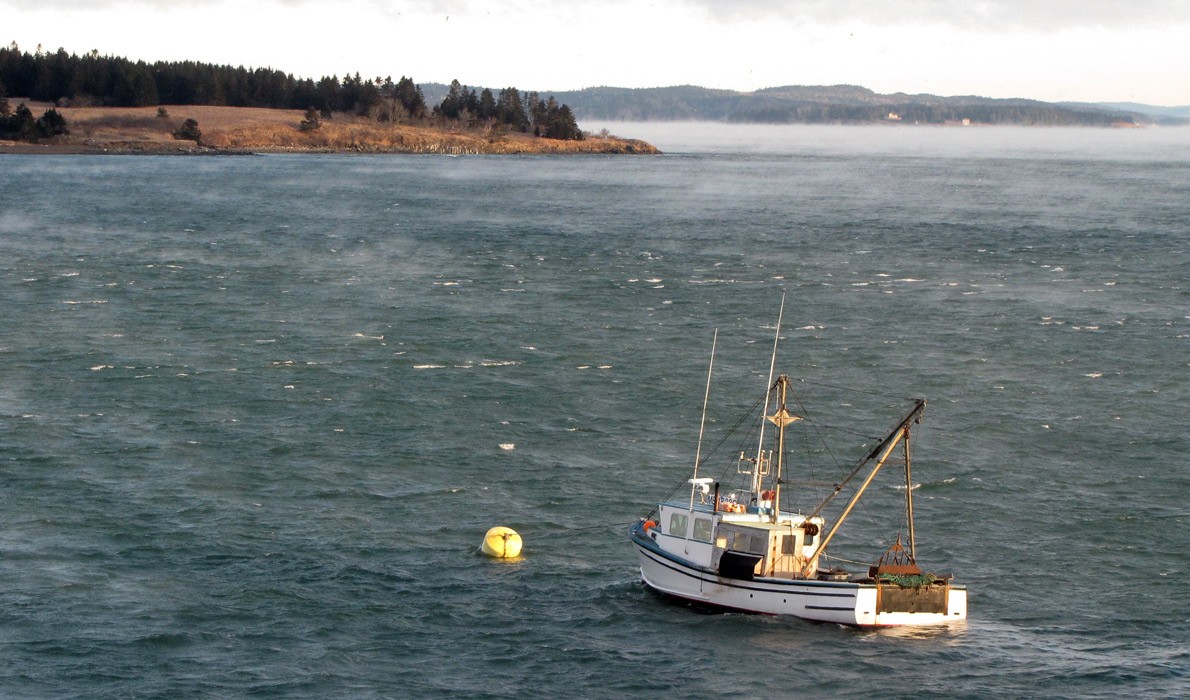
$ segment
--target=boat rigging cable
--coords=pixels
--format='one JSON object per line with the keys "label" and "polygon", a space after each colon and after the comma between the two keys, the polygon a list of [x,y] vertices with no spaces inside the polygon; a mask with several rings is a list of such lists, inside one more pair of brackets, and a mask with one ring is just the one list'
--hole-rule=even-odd
{"label": "boat rigging cable", "polygon": [[[716,328],[713,333],[713,337],[711,353],[707,375],[707,379],[701,416],[700,427],[696,449],[694,472],[691,482],[692,484],[696,483],[701,453],[702,443],[705,431],[706,418],[710,392],[715,353],[717,342],[718,329]],[[690,509],[693,510],[694,500],[694,489],[691,489],[690,502]]]}
{"label": "boat rigging cable", "polygon": [[917,399],[915,409],[893,429],[861,459],[843,481],[838,484],[833,490],[815,509],[811,514],[811,517],[817,516],[869,462],[877,456],[886,445],[890,448],[878,465],[877,470],[891,454],[892,449],[901,440],[902,434],[908,435],[909,425],[916,420],[919,420],[926,403],[924,399]]}
{"label": "boat rigging cable", "polygon": [[[773,349],[771,355],[767,386],[763,405],[766,411],[770,401],[776,362],[777,347],[779,340],[786,294],[783,290],[774,337]],[[758,438],[756,469],[753,470],[752,493],[759,493],[760,489],[763,469],[761,461],[763,452],[764,436],[766,425],[762,418]],[[784,455],[778,455],[779,461]]]}

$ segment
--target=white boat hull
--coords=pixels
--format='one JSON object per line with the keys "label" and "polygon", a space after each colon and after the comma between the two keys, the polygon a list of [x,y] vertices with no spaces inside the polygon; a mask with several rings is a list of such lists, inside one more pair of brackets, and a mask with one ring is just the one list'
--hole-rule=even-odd
{"label": "white boat hull", "polygon": [[665,552],[634,530],[632,540],[638,552],[642,579],[647,586],[661,593],[706,605],[754,613],[797,616],[802,619],[864,627],[941,624],[966,618],[966,589],[959,586],[947,586],[942,612],[881,611],[879,598],[881,586],[874,583],[757,577],[749,580],[726,578],[713,571],[684,562],[681,558]]}

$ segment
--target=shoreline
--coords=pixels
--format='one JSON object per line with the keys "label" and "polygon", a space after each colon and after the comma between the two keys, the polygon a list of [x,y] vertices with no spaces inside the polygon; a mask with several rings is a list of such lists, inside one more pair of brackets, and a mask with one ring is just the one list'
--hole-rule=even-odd
{"label": "shoreline", "polygon": [[133,148],[125,148],[76,143],[57,143],[0,141],[0,155],[254,155],[249,152],[233,152],[182,146],[168,149],[164,143],[161,147]]}
{"label": "shoreline", "polygon": [[448,140],[440,143],[431,143],[416,147],[390,147],[361,143],[348,147],[267,145],[224,148],[200,145],[185,141],[169,142],[26,142],[0,141],[0,155],[88,155],[111,156],[244,156],[286,154],[323,155],[349,154],[370,155],[658,155],[662,152],[644,141],[623,139],[601,140],[608,141],[593,148],[536,148],[520,146],[487,148],[452,143]]}
{"label": "shoreline", "polygon": [[172,146],[168,143],[154,144],[123,144],[33,143],[0,141],[0,155],[86,155],[109,156],[196,156],[219,157],[273,155],[540,155],[660,155],[661,151],[642,141],[633,140],[634,145],[623,148],[616,147],[588,149],[520,149],[490,150],[445,146],[438,148],[416,149],[354,147],[350,148],[264,146],[256,148],[220,148],[197,146]]}

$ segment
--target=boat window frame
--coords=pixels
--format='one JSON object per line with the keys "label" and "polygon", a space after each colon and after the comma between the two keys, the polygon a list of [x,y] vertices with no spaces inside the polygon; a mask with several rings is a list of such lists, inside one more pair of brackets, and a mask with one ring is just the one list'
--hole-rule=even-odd
{"label": "boat window frame", "polygon": [[749,528],[732,528],[727,532],[728,538],[726,550],[742,553],[765,555],[768,543],[767,533],[760,531],[755,531]]}
{"label": "boat window frame", "polygon": [[673,512],[671,515],[667,530],[667,534],[674,536],[685,538],[688,530],[688,517],[686,513],[682,512]]}
{"label": "boat window frame", "polygon": [[712,538],[712,519],[695,516],[692,534],[692,538],[702,542],[711,542]]}

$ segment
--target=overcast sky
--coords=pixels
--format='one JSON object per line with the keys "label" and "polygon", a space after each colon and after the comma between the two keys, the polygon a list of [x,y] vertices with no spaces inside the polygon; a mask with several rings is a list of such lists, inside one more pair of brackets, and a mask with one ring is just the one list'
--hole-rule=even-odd
{"label": "overcast sky", "polygon": [[857,84],[877,91],[1032,98],[1050,101],[1132,101],[1166,106],[1190,104],[1190,0],[502,0],[176,0],[0,0],[0,41],[32,52],[37,46],[79,54],[90,51],[142,60],[183,60],[273,68],[305,78],[360,72],[364,77],[411,76],[417,83],[460,81],[467,85],[549,92],[595,86],[652,87],[686,84],[741,90],[787,85]]}

